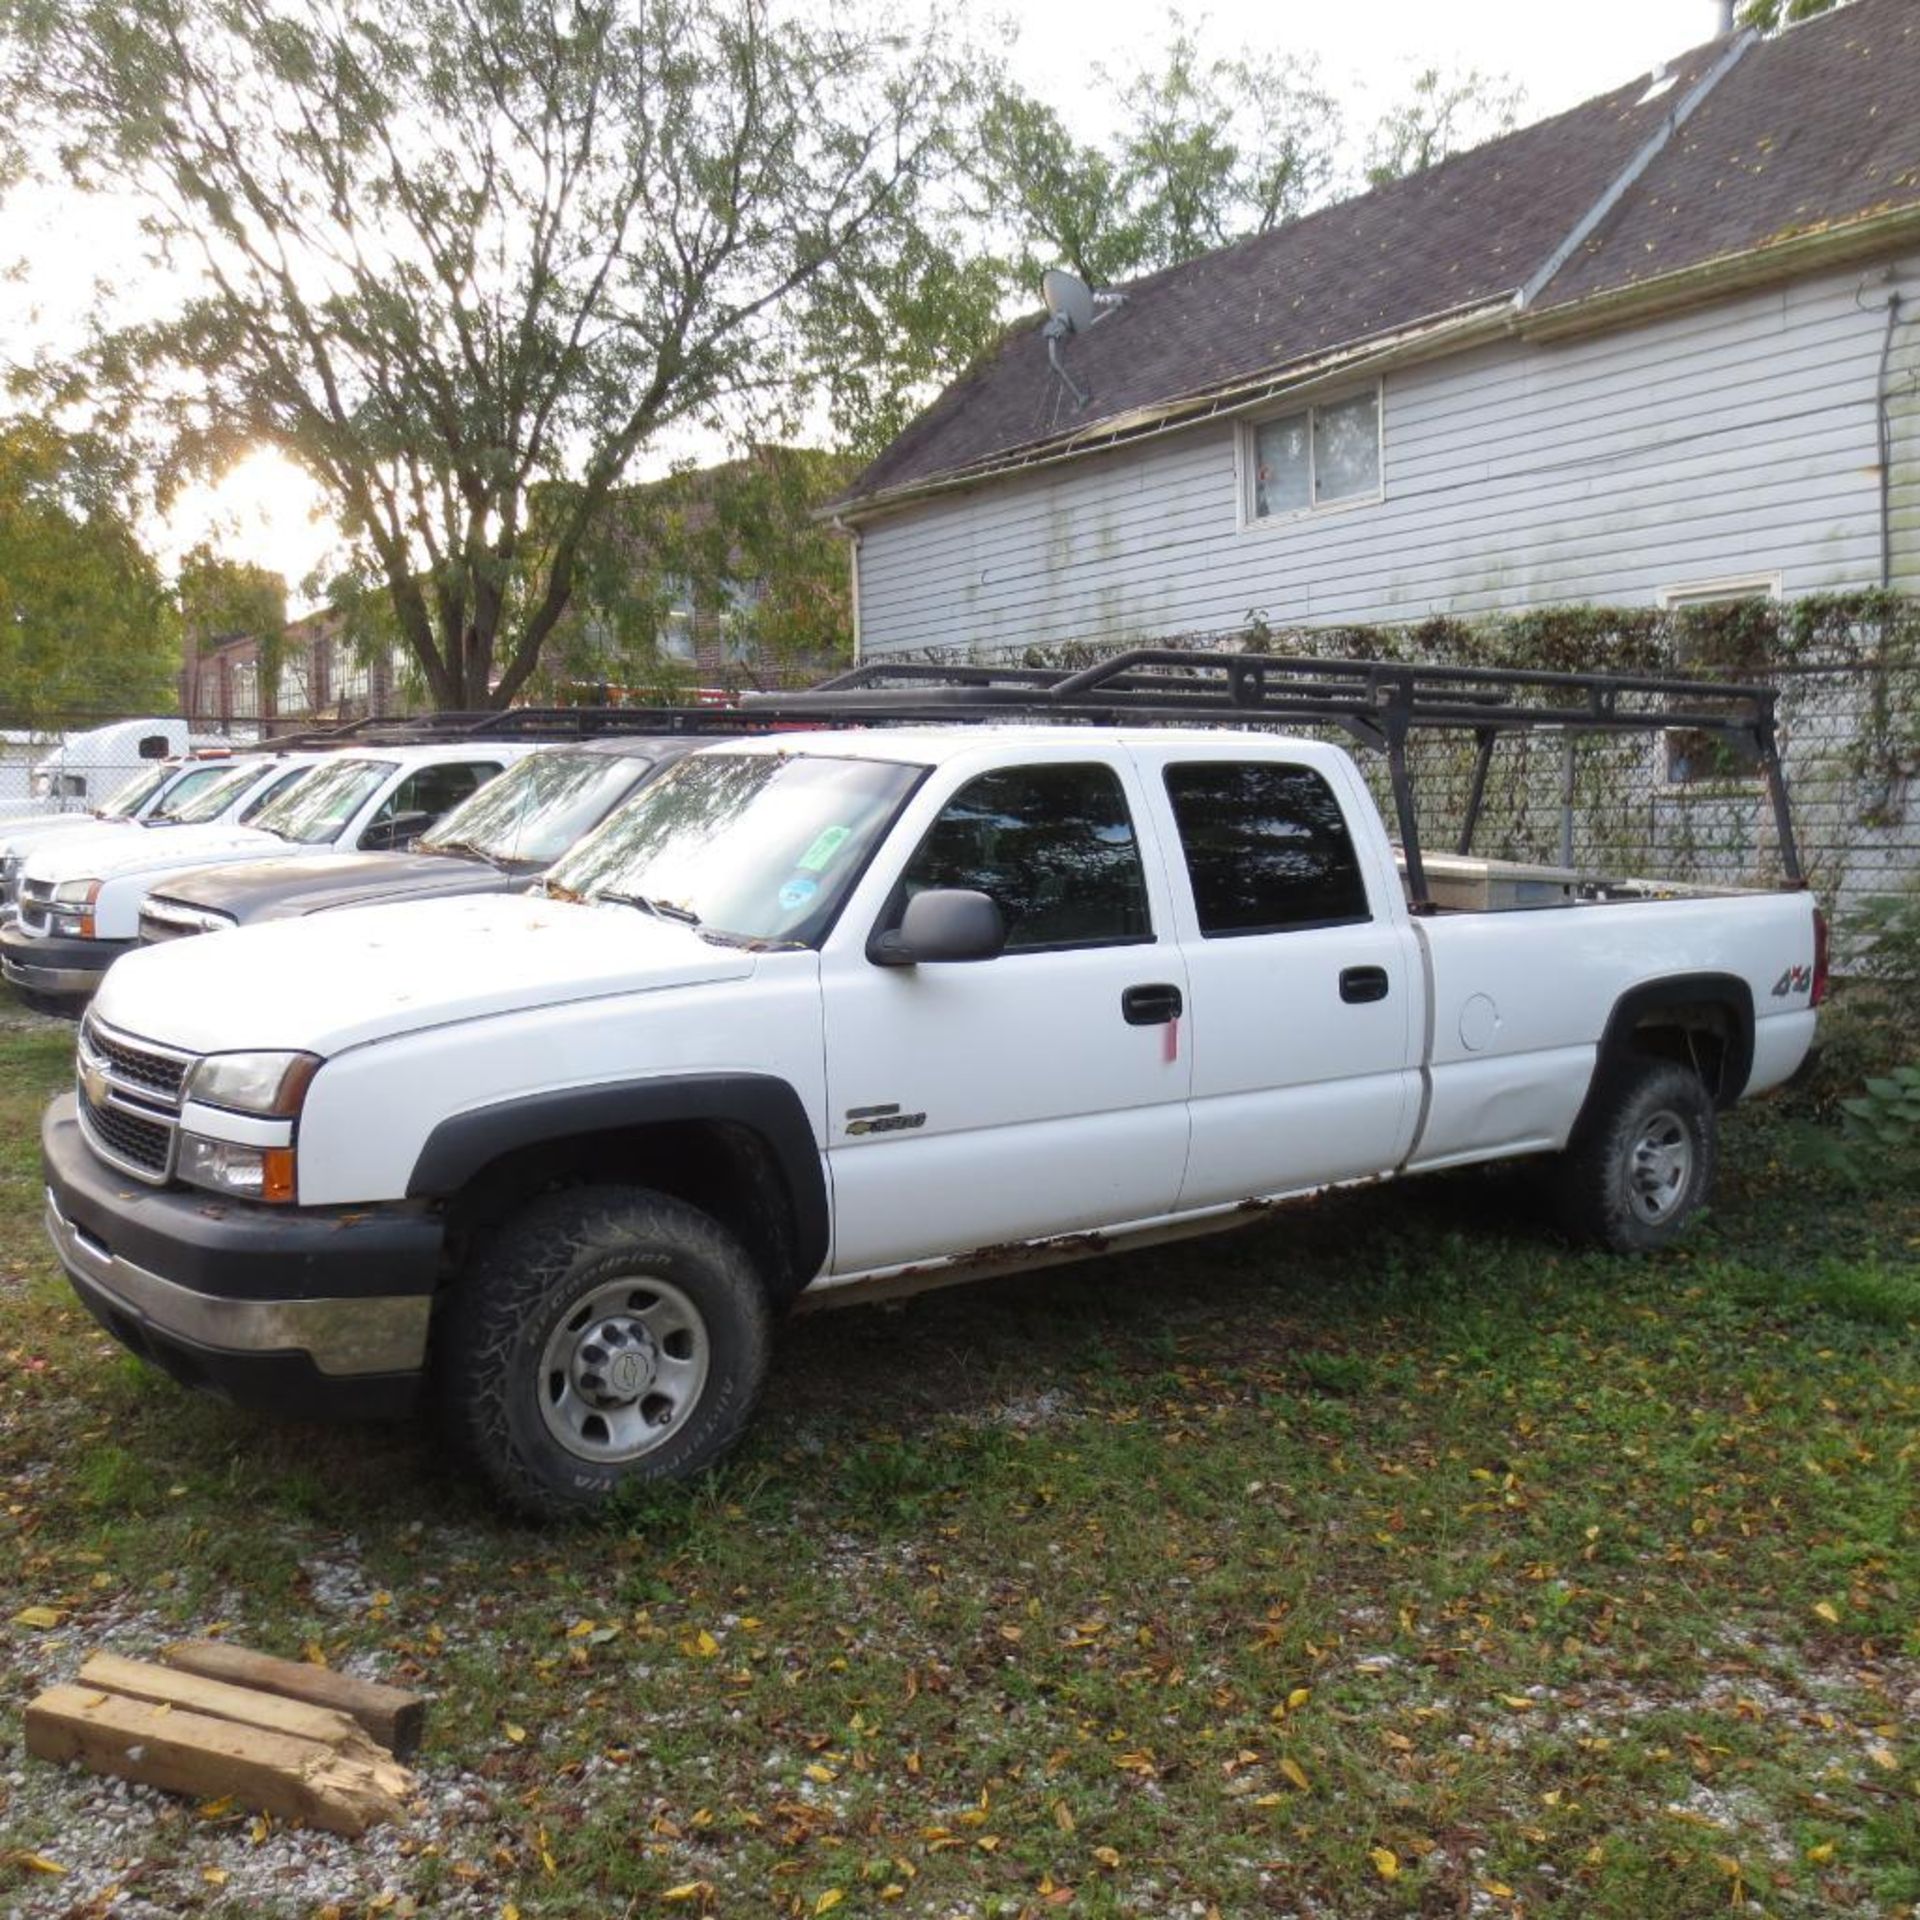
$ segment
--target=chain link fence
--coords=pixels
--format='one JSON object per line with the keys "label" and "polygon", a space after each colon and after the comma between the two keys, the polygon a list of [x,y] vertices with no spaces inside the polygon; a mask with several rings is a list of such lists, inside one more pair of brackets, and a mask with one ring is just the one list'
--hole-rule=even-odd
{"label": "chain link fence", "polygon": [[[1152,641],[1155,646],[1255,651],[1295,656],[1675,674],[1677,704],[1687,676],[1772,686],[1802,868],[1824,904],[1844,915],[1872,896],[1907,891],[1920,879],[1920,654],[1910,645],[1920,613],[1904,602],[1897,633],[1883,621],[1825,621],[1781,658],[1756,655],[1750,643],[1724,666],[1698,645],[1701,620],[1634,613],[1622,616],[1625,635],[1596,610],[1583,610],[1575,638],[1562,626],[1531,656],[1513,641],[1519,621],[1490,628],[1274,630],[1259,626]],[[1778,885],[1783,871],[1767,791],[1756,762],[1720,738],[1670,729],[1610,736],[1540,733],[1503,736],[1494,749],[1472,850],[1478,855],[1581,870],[1588,875],[1742,887]],[[1452,851],[1466,819],[1475,763],[1472,736],[1428,731],[1410,740],[1409,761],[1426,853]],[[1077,646],[948,650],[885,657],[953,664],[1081,667],[1125,647]],[[1359,750],[1355,759],[1392,821],[1384,755]],[[1769,609],[1756,637],[1779,639],[1780,614]],[[1351,748],[1343,732],[1291,729]]]}

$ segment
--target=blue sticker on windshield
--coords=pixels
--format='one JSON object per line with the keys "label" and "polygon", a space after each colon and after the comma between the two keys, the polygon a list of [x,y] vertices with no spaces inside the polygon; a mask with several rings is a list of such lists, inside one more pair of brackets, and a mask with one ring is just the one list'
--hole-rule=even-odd
{"label": "blue sticker on windshield", "polygon": [[778,897],[779,905],[783,910],[792,911],[802,907],[818,890],[818,881],[811,876],[801,875],[790,880],[781,888]]}

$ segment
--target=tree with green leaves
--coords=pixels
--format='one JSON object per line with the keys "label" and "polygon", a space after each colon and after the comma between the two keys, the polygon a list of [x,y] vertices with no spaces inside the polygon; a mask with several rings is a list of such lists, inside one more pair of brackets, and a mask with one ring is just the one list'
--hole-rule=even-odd
{"label": "tree with green leaves", "polygon": [[1745,0],[1737,16],[1739,25],[1769,33],[1829,11],[1843,0]]}
{"label": "tree with green leaves", "polygon": [[1387,110],[1369,138],[1365,174],[1367,185],[1375,188],[1418,172],[1515,128],[1523,95],[1505,76],[1489,76],[1475,69],[1449,72],[1429,67],[1416,74],[1405,95]]}
{"label": "tree with green leaves", "polygon": [[72,181],[137,198],[160,252],[197,284],[180,310],[149,321],[110,314],[85,365],[50,383],[59,399],[85,398],[113,428],[155,434],[170,477],[216,472],[251,446],[274,445],[320,482],[365,575],[378,582],[437,705],[505,704],[525,685],[569,604],[599,523],[635,458],[669,429],[783,397],[812,312],[851,302],[862,267],[900,258],[918,185],[940,164],[955,71],[937,48],[839,15],[817,20],[748,0],[358,0],[350,10],[322,0],[0,0],[0,31],[13,45],[0,82],[0,117],[60,154]]}
{"label": "tree with green leaves", "polygon": [[137,711],[171,711],[177,658],[177,618],[157,569],[136,536],[125,502],[126,468],[99,440],[68,436],[41,422],[18,418],[0,424],[0,720],[15,727]]}

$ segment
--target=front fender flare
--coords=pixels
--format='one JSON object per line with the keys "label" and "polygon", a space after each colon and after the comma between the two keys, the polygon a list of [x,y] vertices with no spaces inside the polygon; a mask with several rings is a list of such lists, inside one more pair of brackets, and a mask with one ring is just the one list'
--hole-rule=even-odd
{"label": "front fender flare", "polygon": [[425,1141],[406,1188],[409,1198],[448,1199],[463,1191],[482,1170],[514,1151],[568,1139],[617,1132],[631,1127],[691,1122],[729,1124],[751,1132],[766,1144],[787,1188],[795,1230],[794,1269],[802,1284],[825,1266],[830,1240],[830,1211],[821,1152],[800,1097],[784,1079],[756,1074],[702,1074],[659,1078],[529,1094],[457,1114],[439,1123]]}

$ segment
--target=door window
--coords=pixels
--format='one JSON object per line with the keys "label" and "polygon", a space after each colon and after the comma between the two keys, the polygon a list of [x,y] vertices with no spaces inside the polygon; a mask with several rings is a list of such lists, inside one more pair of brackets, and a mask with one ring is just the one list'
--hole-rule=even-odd
{"label": "door window", "polygon": [[420,768],[398,785],[371,822],[369,831],[387,824],[400,815],[422,813],[435,820],[477,790],[480,785],[502,771],[497,762],[449,763]]}
{"label": "door window", "polygon": [[1202,761],[1167,766],[1165,777],[1192,885],[1202,936],[1216,938],[1367,921],[1371,917],[1357,856],[1337,798],[1325,780],[1312,769],[1267,762]]}
{"label": "door window", "polygon": [[897,926],[908,899],[929,889],[967,889],[985,893],[996,902],[1006,926],[1008,950],[1084,947],[1150,941],[1153,936],[1138,845],[1123,789],[1112,768],[1096,765],[1033,765],[999,770],[970,782],[949,801],[908,864],[886,925]]}

